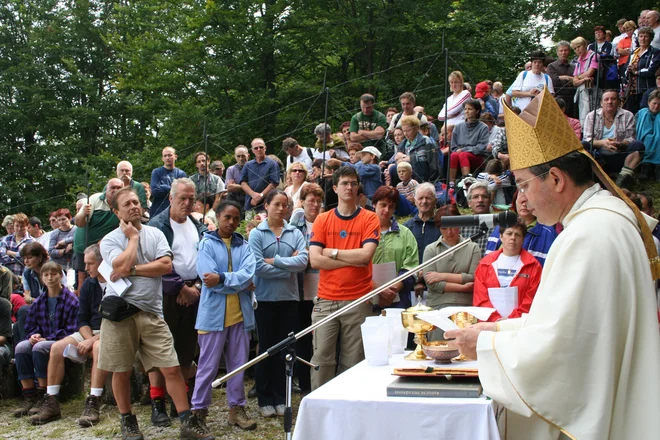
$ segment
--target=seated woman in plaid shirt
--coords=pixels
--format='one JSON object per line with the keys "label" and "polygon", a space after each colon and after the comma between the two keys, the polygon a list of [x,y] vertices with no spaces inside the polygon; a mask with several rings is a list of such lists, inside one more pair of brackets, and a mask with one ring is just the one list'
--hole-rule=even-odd
{"label": "seated woman in plaid shirt", "polygon": [[[19,379],[22,385],[24,401],[13,413],[16,418],[29,414],[32,409],[32,414],[38,412],[37,402],[46,398],[47,370],[51,346],[57,341],[77,331],[77,317],[79,305],[79,300],[67,287],[61,285],[62,273],[62,268],[58,263],[48,262],[41,267],[41,277],[45,287],[44,291],[34,302],[31,306],[26,319],[25,332],[27,339],[18,343],[15,349],[15,361]],[[36,375],[39,387],[35,390],[34,379]]]}

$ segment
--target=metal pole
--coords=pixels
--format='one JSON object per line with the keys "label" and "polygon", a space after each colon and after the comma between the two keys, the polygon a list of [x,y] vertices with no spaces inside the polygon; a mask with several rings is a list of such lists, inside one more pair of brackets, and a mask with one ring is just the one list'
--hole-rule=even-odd
{"label": "metal pole", "polygon": [[206,164],[206,171],[204,183],[203,207],[203,213],[202,222],[203,224],[207,213],[206,205],[208,194],[208,188],[210,176],[209,177],[210,167],[210,159],[208,155],[208,139],[206,123],[206,118],[204,121],[203,129],[204,145],[205,145],[204,149]]}
{"label": "metal pole", "polygon": [[[323,182],[324,198],[323,203],[324,209],[326,206],[326,192],[325,177],[324,175],[326,158],[325,158],[327,142],[327,133],[324,131],[327,126],[328,111],[329,101],[329,89],[326,85],[327,75],[327,67],[325,70],[323,84],[323,91],[325,94],[324,121],[324,128],[323,147],[322,156],[321,179],[322,184]],[[346,145],[347,150],[349,145]]]}
{"label": "metal pole", "polygon": [[[445,146],[447,146],[447,137],[448,131],[447,127],[448,123],[447,121],[448,115],[448,85],[449,65],[448,67],[449,52],[447,48],[444,48],[445,56],[445,89],[444,93],[445,97],[445,107],[444,122],[443,126]],[[449,192],[450,166],[451,146],[449,146],[447,158],[447,175],[446,173],[447,190],[445,193],[445,204],[448,204],[450,199]],[[444,45],[444,32],[443,34],[443,47]]]}
{"label": "metal pole", "polygon": [[290,344],[310,333],[330,321],[364,303],[395,284],[415,274],[420,270],[432,264],[450,254],[464,247],[469,243],[483,235],[488,231],[488,227],[484,224],[478,233],[412,269],[398,276],[392,280],[357,299],[340,309],[314,324],[302,330],[296,334],[292,334],[286,339],[277,344],[247,363],[213,382],[212,386],[217,387],[222,383],[244,370],[260,362],[267,357],[277,353],[285,348]]}

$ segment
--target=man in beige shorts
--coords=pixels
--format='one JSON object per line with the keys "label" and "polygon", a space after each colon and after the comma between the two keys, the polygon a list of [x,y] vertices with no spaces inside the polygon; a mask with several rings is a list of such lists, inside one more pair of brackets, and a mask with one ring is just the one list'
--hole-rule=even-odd
{"label": "man in beige shorts", "polygon": [[[112,208],[120,221],[120,226],[105,236],[101,243],[101,253],[104,260],[112,266],[111,282],[121,278],[128,279],[132,284],[120,295],[136,312],[121,321],[102,320],[98,368],[113,372],[113,391],[121,417],[121,431],[123,440],[143,440],[136,417],[131,411],[129,379],[138,352],[145,370],[158,368],[164,377],[168,391],[177,409],[181,422],[180,439],[214,440],[204,422],[191,413],[186,394],[186,388],[173,344],[173,338],[163,317],[162,304],[162,276],[172,271],[172,253],[161,230],[141,224],[142,209],[136,191],[126,186],[116,193]],[[110,283],[106,289],[106,296],[118,296]]]}

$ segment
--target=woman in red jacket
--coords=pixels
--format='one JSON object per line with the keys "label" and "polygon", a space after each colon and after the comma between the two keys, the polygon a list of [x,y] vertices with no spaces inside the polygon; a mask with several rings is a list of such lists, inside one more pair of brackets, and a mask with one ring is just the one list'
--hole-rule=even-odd
{"label": "woman in red jacket", "polygon": [[493,322],[503,319],[520,317],[524,313],[528,313],[540,282],[542,267],[535,257],[522,248],[523,243],[526,232],[526,226],[520,218],[516,224],[503,230],[500,236],[502,246],[499,250],[489,254],[480,261],[475,273],[473,300],[473,306],[487,307],[496,309],[487,321]]}

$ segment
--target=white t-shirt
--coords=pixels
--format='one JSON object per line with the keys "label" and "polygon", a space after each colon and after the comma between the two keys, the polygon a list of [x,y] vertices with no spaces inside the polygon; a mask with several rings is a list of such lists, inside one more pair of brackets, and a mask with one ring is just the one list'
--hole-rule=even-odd
{"label": "white t-shirt", "polygon": [[660,49],[660,25],[653,29],[654,33],[654,37],[650,44],[652,46],[657,49]]}
{"label": "white t-shirt", "polygon": [[[162,277],[128,276],[129,281],[133,284],[121,295],[125,300],[141,310],[163,317],[162,304]],[[139,242],[135,264],[140,265],[149,263],[166,256],[172,256],[172,252],[162,231],[154,227],[143,225],[139,233]],[[100,246],[102,257],[111,265],[116,258],[128,247],[128,239],[119,227],[106,235],[101,241]],[[106,295],[118,295],[108,283],[106,290]]]}
{"label": "white t-shirt", "polygon": [[197,278],[196,266],[197,252],[197,248],[199,241],[199,235],[197,229],[192,221],[188,217],[185,223],[180,224],[170,218],[170,222],[173,232],[173,239],[172,246],[174,271],[181,276],[182,280],[191,280]]}
{"label": "white t-shirt", "polygon": [[521,260],[520,255],[514,256],[506,256],[502,252],[494,264],[500,285],[500,287],[504,288],[509,286],[516,273],[521,269],[523,265]]}
{"label": "white t-shirt", "polygon": [[[302,147],[302,152],[298,156],[294,156],[288,155],[286,159],[286,169],[288,170],[294,162],[300,162],[304,164],[307,168],[308,173],[311,173],[312,169],[312,165],[315,158],[310,156],[308,152],[308,148]],[[312,149],[312,155],[318,153]]]}
{"label": "white t-shirt", "polygon": [[[392,118],[389,126],[388,131],[392,131],[396,128],[402,127],[401,126],[401,120],[406,116],[401,113],[396,113]],[[428,122],[426,116],[422,114],[421,116],[420,123],[424,124]],[[412,116],[418,117],[419,113],[415,112]],[[395,124],[396,121],[396,126]]]}
{"label": "white t-shirt", "polygon": [[[547,86],[550,93],[554,94],[554,90],[552,81],[548,75],[543,73],[539,74],[535,74],[530,71],[524,71],[520,73],[511,87],[511,91],[520,91],[527,92],[535,88],[542,90],[544,86]],[[525,109],[527,105],[531,102],[532,98],[528,97],[518,97],[513,99],[513,105],[519,107],[521,111]]]}

